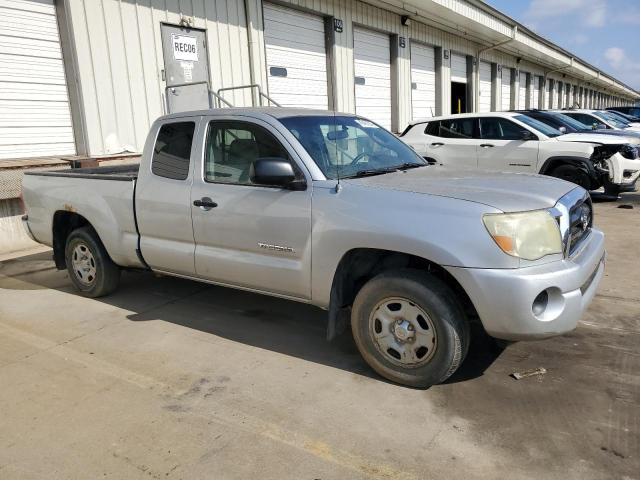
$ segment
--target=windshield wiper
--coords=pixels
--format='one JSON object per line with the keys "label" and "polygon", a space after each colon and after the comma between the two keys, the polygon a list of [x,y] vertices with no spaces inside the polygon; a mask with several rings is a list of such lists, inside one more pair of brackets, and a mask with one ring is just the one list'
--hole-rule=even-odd
{"label": "windshield wiper", "polygon": [[397,171],[397,167],[385,167],[387,168],[373,169],[365,169],[357,171],[353,176],[356,177],[361,177],[368,176],[377,175],[395,172]]}
{"label": "windshield wiper", "polygon": [[409,169],[423,167],[429,165],[426,163],[409,162],[393,167],[397,169],[398,170],[407,170]]}

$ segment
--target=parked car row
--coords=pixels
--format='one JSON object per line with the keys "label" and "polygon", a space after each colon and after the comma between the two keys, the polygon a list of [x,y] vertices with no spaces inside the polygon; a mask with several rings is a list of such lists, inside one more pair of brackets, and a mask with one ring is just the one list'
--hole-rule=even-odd
{"label": "parked car row", "polygon": [[628,122],[614,112],[594,110],[570,110],[554,111],[523,110],[519,111],[460,114],[430,118],[413,122],[401,135],[402,140],[430,162],[456,167],[513,172],[538,173],[563,179],[579,185],[587,190],[596,190],[603,187],[607,193],[616,195],[622,191],[634,191],[640,174],[640,123]]}
{"label": "parked car row", "polygon": [[[415,124],[403,136],[421,155],[386,130],[359,116],[322,111],[272,108],[268,109],[229,109],[188,112],[161,117],[152,125],[139,166],[28,173],[24,180],[25,226],[36,241],[52,246],[56,267],[67,270],[76,289],[88,298],[106,295],[117,289],[122,269],[146,270],[310,303],[328,311],[328,338],[349,326],[364,360],[383,377],[405,385],[424,387],[445,381],[464,362],[471,339],[470,323],[478,322],[490,336],[508,341],[544,338],[572,330],[594,296],[605,271],[604,234],[593,227],[592,200],[582,187],[555,178],[479,170],[503,170],[547,173],[595,188],[600,181],[616,182],[615,172],[629,159],[628,144],[570,141],[557,130],[523,113],[475,114],[438,118]],[[424,159],[469,167],[458,171],[432,165]]]}

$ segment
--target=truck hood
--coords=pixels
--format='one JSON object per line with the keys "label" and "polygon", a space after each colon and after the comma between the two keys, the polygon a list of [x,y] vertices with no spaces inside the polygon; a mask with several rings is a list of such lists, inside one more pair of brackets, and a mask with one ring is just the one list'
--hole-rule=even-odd
{"label": "truck hood", "polygon": [[557,138],[563,140],[561,141],[592,143],[610,145],[617,144],[631,143],[636,144],[640,143],[640,137],[628,137],[621,135],[615,135],[596,133],[569,133]]}
{"label": "truck hood", "polygon": [[553,207],[562,196],[578,187],[571,183],[555,178],[530,174],[509,173],[478,171],[465,171],[449,167],[435,166],[428,166],[408,170],[367,177],[342,180],[346,183],[376,189],[385,189],[453,198],[487,205],[505,212],[526,211]]}

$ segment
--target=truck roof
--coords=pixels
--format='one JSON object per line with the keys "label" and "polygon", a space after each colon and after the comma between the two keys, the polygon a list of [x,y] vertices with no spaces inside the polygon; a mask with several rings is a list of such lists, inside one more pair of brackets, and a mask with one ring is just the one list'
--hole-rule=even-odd
{"label": "truck roof", "polygon": [[276,118],[284,118],[298,116],[324,116],[328,115],[355,116],[351,113],[335,112],[331,110],[279,107],[231,107],[229,108],[217,108],[202,110],[180,112],[161,116],[159,120],[189,117],[196,116],[217,115],[228,116],[238,115],[255,116],[267,115]]}

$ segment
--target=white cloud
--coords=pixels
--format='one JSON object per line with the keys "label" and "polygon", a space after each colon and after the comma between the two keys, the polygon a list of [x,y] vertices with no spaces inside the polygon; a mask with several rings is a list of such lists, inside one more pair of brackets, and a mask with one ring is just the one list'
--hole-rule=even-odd
{"label": "white cloud", "polygon": [[586,44],[589,40],[589,36],[579,33],[575,35],[570,39],[570,42],[576,45],[582,45]]}
{"label": "white cloud", "polygon": [[606,50],[604,55],[609,64],[615,69],[622,67],[625,62],[627,57],[625,52],[622,48],[616,47],[611,47]]}
{"label": "white cloud", "polygon": [[525,18],[535,21],[542,19],[551,19],[556,20],[562,17],[571,16],[577,17],[582,25],[590,27],[601,27],[605,25],[607,14],[607,8],[605,0],[532,0],[527,11],[525,13]]}
{"label": "white cloud", "polygon": [[613,71],[611,72],[616,77],[635,88],[640,90],[640,61],[629,57],[625,50],[619,47],[610,47],[605,51],[604,56],[605,60]]}

